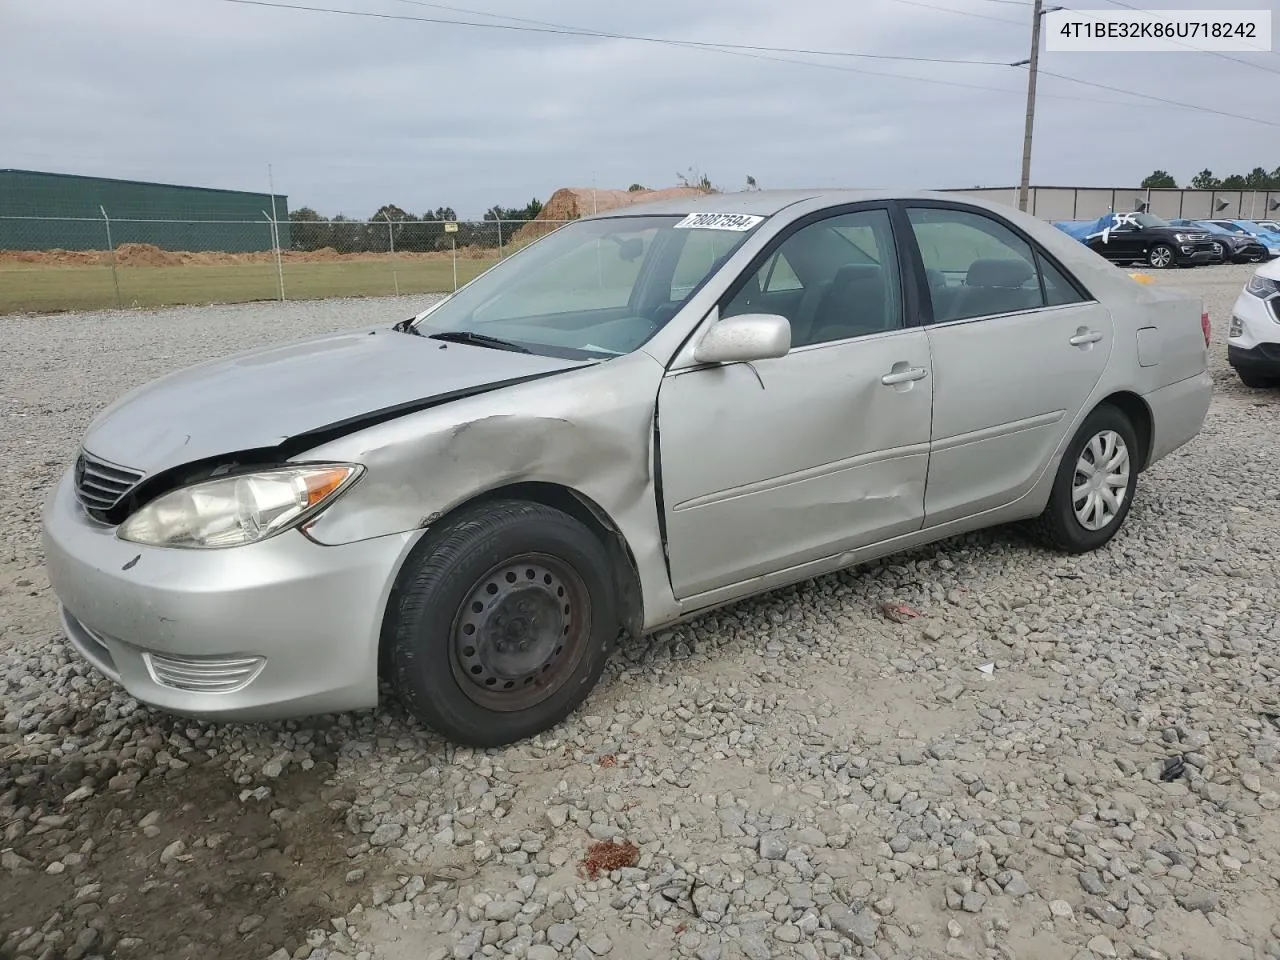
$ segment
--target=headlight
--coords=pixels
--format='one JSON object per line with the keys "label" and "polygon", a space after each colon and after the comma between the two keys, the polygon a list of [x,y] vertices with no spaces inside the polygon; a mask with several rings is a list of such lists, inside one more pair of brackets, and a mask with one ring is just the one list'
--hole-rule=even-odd
{"label": "headlight", "polygon": [[1184,243],[1188,242],[1190,238],[1188,234],[1182,233],[1176,233],[1174,237],[1175,241],[1179,243]]}
{"label": "headlight", "polygon": [[1275,280],[1255,274],[1246,283],[1245,290],[1252,295],[1265,300],[1280,294],[1280,281]]}
{"label": "headlight", "polygon": [[363,473],[363,467],[353,464],[318,464],[276,468],[203,481],[168,492],[140,509],[118,528],[118,538],[152,546],[195,548],[223,548],[258,542],[288,529],[319,512]]}

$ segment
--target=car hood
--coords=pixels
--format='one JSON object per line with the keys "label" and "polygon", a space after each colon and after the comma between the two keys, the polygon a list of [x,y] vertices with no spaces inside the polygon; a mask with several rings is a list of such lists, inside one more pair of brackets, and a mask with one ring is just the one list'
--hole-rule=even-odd
{"label": "car hood", "polygon": [[243,451],[274,447],[295,436],[340,424],[356,425],[371,415],[393,416],[461,395],[483,391],[505,383],[553,373],[589,363],[434,340],[381,327],[331,335],[240,353],[191,367],[150,382],[116,400],[92,421],[82,446],[96,457],[152,475],[182,464]]}

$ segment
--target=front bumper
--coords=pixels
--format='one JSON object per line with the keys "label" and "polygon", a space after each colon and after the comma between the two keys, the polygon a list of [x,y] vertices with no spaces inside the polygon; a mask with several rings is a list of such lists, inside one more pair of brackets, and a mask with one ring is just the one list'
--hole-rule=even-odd
{"label": "front bumper", "polygon": [[1250,243],[1237,246],[1230,250],[1230,259],[1236,262],[1247,262],[1269,259],[1272,255],[1265,246],[1259,243]]}
{"label": "front bumper", "polygon": [[1280,343],[1261,343],[1253,347],[1241,347],[1228,343],[1228,362],[1234,369],[1269,377],[1280,377]]}
{"label": "front bumper", "polygon": [[1228,332],[1228,359],[1232,366],[1258,370],[1260,374],[1269,364],[1270,351],[1280,349],[1280,297],[1274,297],[1264,300],[1242,289],[1233,305]]}
{"label": "front bumper", "polygon": [[1195,265],[1216,263],[1220,262],[1222,255],[1221,248],[1216,249],[1210,244],[1183,244],[1174,246],[1176,253],[1176,263],[1187,265]]}
{"label": "front bumper", "polygon": [[294,530],[248,546],[213,551],[148,547],[119,540],[113,530],[90,519],[75,498],[69,471],[60,481],[45,506],[42,531],[49,578],[60,604],[64,630],[77,651],[141,702],[181,715],[196,718],[257,721],[376,707],[378,644],[382,617],[394,577],[421,530],[337,546],[320,546]]}

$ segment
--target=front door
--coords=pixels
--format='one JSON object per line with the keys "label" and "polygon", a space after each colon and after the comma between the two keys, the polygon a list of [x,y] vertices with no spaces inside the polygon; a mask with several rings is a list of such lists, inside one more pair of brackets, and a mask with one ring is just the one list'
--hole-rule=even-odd
{"label": "front door", "polygon": [[906,326],[897,245],[886,208],[865,207],[801,224],[779,238],[721,306],[721,316],[766,312],[785,315],[792,325],[792,350],[781,358],[670,371],[660,387],[658,407],[661,479],[672,586],[677,599],[686,598],[920,529],[923,521],[933,387],[927,334]]}
{"label": "front door", "polygon": [[927,328],[934,369],[934,415],[925,513],[928,527],[1007,505],[1030,490],[1101,378],[1113,344],[1113,324],[1108,310],[1079,291],[1047,257],[1009,227],[986,213],[938,204],[906,207],[925,267],[959,281],[932,288],[934,323]]}

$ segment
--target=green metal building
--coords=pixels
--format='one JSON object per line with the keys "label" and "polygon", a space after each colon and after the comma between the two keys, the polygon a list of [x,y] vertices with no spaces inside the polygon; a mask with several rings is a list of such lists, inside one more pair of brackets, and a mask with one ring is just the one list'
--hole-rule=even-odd
{"label": "green metal building", "polygon": [[[272,194],[216,189],[22,170],[0,169],[0,250],[106,250],[109,223],[111,244],[148,243],[165,250],[243,252],[273,250],[273,237],[268,215],[272,214]],[[290,249],[287,196],[274,196],[281,249]]]}

